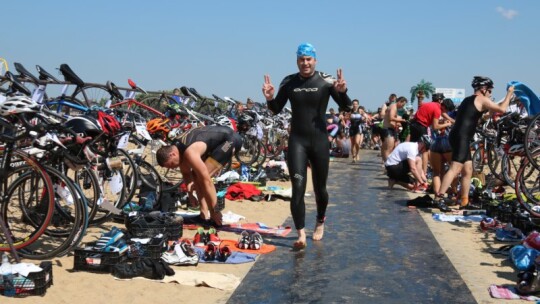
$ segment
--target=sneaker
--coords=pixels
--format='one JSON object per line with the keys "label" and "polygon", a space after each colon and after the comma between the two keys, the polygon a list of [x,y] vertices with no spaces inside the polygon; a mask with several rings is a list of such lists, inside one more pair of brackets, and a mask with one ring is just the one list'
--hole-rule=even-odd
{"label": "sneaker", "polygon": [[[192,253],[184,247],[188,243],[183,243],[179,244],[176,244],[172,251],[168,251],[162,254],[161,259],[166,263],[170,265],[179,266],[197,266],[199,261],[199,256],[193,251],[194,255],[187,255]],[[180,245],[184,244],[184,246]]]}
{"label": "sneaker", "polygon": [[427,188],[422,185],[419,185],[412,188],[414,189],[410,190],[414,193],[426,193]]}
{"label": "sneaker", "polygon": [[219,251],[218,260],[222,262],[226,262],[227,259],[231,256],[232,252],[229,246],[227,245],[225,245],[225,246],[219,249]]}
{"label": "sneaker", "polygon": [[197,254],[194,249],[192,243],[188,240],[183,240],[179,245],[186,255],[191,257],[192,256],[196,256]]}
{"label": "sneaker", "polygon": [[94,249],[98,251],[102,251],[109,246],[110,246],[121,239],[124,235],[124,233],[119,229],[115,227],[108,232],[103,234],[102,235],[95,244]]}
{"label": "sneaker", "polygon": [[258,232],[254,232],[251,236],[250,241],[249,248],[253,250],[258,250],[262,247],[263,243],[263,241],[262,237]]}
{"label": "sneaker", "polygon": [[244,230],[245,231],[242,231],[240,238],[237,245],[239,249],[249,249],[250,245],[250,236],[248,232]]}
{"label": "sneaker", "polygon": [[498,228],[502,227],[502,225],[497,219],[486,217],[485,217],[481,220],[480,225],[481,230],[486,231],[491,230],[495,230]]}
{"label": "sneaker", "polygon": [[195,246],[204,246],[206,245],[208,241],[207,239],[207,235],[205,232],[203,227],[198,227],[197,230],[197,232],[194,237],[193,242]]}
{"label": "sneaker", "polygon": [[218,245],[221,243],[221,239],[219,237],[217,233],[217,231],[214,227],[210,227],[207,234],[206,234],[208,241],[214,243],[214,245]]}
{"label": "sneaker", "polygon": [[451,209],[446,203],[444,199],[440,199],[437,204],[437,206],[441,212],[450,212],[451,210]]}
{"label": "sneaker", "polygon": [[211,261],[215,260],[218,255],[218,249],[216,245],[215,245],[211,242],[209,242],[206,247],[204,253],[204,259],[207,261]]}
{"label": "sneaker", "polygon": [[124,239],[119,239],[118,241],[105,247],[102,251],[107,252],[117,252],[121,255],[122,255],[128,251],[129,247]]}

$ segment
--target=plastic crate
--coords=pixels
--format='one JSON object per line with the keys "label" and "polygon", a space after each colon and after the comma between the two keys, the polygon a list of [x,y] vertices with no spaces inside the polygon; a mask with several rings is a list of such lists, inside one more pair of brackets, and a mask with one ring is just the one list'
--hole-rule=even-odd
{"label": "plastic crate", "polygon": [[124,254],[121,255],[119,252],[105,252],[92,249],[96,245],[95,241],[94,243],[89,243],[83,248],[76,248],[74,251],[74,265],[73,269],[77,271],[85,271],[105,273],[110,273],[113,266],[126,260],[128,255]]}
{"label": "plastic crate", "polygon": [[[164,237],[152,237],[148,243],[138,245],[134,242],[130,242],[130,249],[128,252],[128,257],[134,259],[146,257],[153,259],[159,259],[164,251],[167,249],[167,244]],[[140,246],[139,250],[132,248],[137,248],[137,246]]]}
{"label": "plastic crate", "polygon": [[177,240],[183,236],[183,220],[180,216],[176,216],[180,218],[177,222],[169,224],[159,223],[144,223],[140,225],[131,224],[135,221],[140,217],[145,217],[141,214],[136,214],[138,215],[128,217],[126,220],[126,228],[128,229],[129,233],[132,238],[152,238],[160,234],[163,234],[166,240]]}
{"label": "plastic crate", "polygon": [[[14,281],[15,291],[16,289],[15,297],[35,296],[33,295],[41,296],[45,295],[48,288],[53,284],[53,280],[52,263],[49,261],[42,261],[39,266],[42,270],[38,272],[33,272],[29,273],[27,277],[22,276],[18,276]],[[0,294],[4,296],[4,287],[2,283],[0,283]]]}

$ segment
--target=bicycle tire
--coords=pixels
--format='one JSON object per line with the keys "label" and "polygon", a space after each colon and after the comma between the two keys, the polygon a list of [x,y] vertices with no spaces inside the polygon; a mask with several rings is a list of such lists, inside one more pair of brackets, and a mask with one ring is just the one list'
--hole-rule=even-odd
{"label": "bicycle tire", "polygon": [[[15,160],[21,161],[23,165],[21,167],[28,167],[39,179],[43,184],[41,187],[44,195],[41,201],[41,208],[43,208],[41,225],[34,227],[32,232],[27,236],[22,237],[18,239],[11,239],[15,242],[10,245],[5,233],[8,233],[13,238],[14,234],[10,230],[9,221],[7,221],[8,212],[7,211],[7,204],[1,204],[2,213],[1,214],[5,227],[1,227],[9,230],[0,232],[0,251],[7,251],[12,249],[10,248],[19,249],[31,244],[35,241],[42,235],[49,224],[52,218],[54,210],[54,194],[52,180],[40,163],[23,152],[19,150],[14,150],[10,156],[12,158],[11,162],[12,166]],[[6,172],[5,178],[8,179],[2,183],[2,187],[6,185],[10,178],[14,179],[7,188],[4,188],[6,194],[7,192],[19,182],[20,177],[13,176],[14,171],[12,169],[10,172]]]}
{"label": "bicycle tire", "polygon": [[[529,212],[533,217],[540,218],[540,212],[535,211],[534,206],[540,205],[540,183],[539,172],[529,160],[528,158],[524,158],[522,163],[517,173],[514,186],[516,193],[517,199],[521,206]],[[532,157],[539,158],[540,156],[540,152],[532,154]]]}
{"label": "bicycle tire", "polygon": [[492,174],[499,180],[505,182],[504,178],[502,175],[502,156],[498,154],[498,153],[494,145],[491,144],[484,148],[487,154],[488,166]]}
{"label": "bicycle tire", "polygon": [[49,166],[44,166],[47,172],[53,181],[55,189],[55,209],[51,223],[40,237],[33,243],[17,251],[22,257],[30,259],[46,259],[63,256],[74,246],[77,245],[76,238],[78,236],[84,235],[88,222],[88,213],[81,195],[77,190],[72,181],[58,170]]}
{"label": "bicycle tire", "polygon": [[128,152],[123,149],[117,149],[117,156],[121,157],[121,159],[123,166],[123,171],[126,182],[124,189],[126,190],[124,201],[131,201],[136,192],[139,178],[139,174],[137,172],[137,166],[131,157]]}
{"label": "bicycle tire", "polygon": [[257,161],[260,151],[259,142],[262,146],[262,143],[258,140],[256,136],[252,136],[243,134],[241,134],[242,141],[242,145],[240,149],[235,151],[235,157],[242,165],[251,166]]}
{"label": "bicycle tire", "polygon": [[111,95],[107,89],[103,86],[99,85],[84,85],[86,86],[76,88],[71,96],[76,99],[82,101],[83,105],[88,107],[97,106],[104,107],[109,100],[111,99]]}
{"label": "bicycle tire", "polygon": [[88,167],[85,167],[81,169],[73,172],[69,169],[67,170],[65,175],[71,178],[75,185],[80,191],[86,203],[88,211],[88,217],[89,225],[93,225],[92,221],[98,209],[98,201],[100,197],[100,191],[97,178],[93,170]]}
{"label": "bicycle tire", "polygon": [[524,140],[524,147],[525,153],[527,157],[533,166],[538,170],[540,170],[540,164],[537,159],[533,156],[535,151],[540,148],[540,113],[532,118],[527,127],[525,131]]}

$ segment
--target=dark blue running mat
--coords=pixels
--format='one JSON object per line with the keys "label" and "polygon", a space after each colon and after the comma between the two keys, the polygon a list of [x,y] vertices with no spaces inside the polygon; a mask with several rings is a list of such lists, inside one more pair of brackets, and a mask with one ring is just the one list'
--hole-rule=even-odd
{"label": "dark blue running mat", "polygon": [[[324,239],[316,243],[310,239],[315,223],[315,205],[308,203],[306,222],[308,235],[308,245],[306,249],[298,252],[290,250],[297,234],[294,230],[288,238],[265,238],[265,242],[276,246],[276,251],[260,257],[227,303],[476,303],[471,293],[440,247],[418,212],[410,212],[406,207],[407,193],[399,189],[389,191],[378,151],[363,151],[361,162],[351,163],[349,159],[339,159],[331,163],[328,184],[330,203],[328,208]],[[290,217],[284,225],[293,225]],[[314,203],[314,196],[305,198]]]}

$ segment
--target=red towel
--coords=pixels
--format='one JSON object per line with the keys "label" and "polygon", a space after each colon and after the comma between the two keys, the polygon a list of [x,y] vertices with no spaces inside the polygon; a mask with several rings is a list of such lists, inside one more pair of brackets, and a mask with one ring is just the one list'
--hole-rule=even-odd
{"label": "red towel", "polygon": [[256,195],[261,195],[262,193],[260,190],[256,188],[253,184],[237,183],[228,187],[227,192],[225,197],[230,200],[237,200],[248,199]]}

